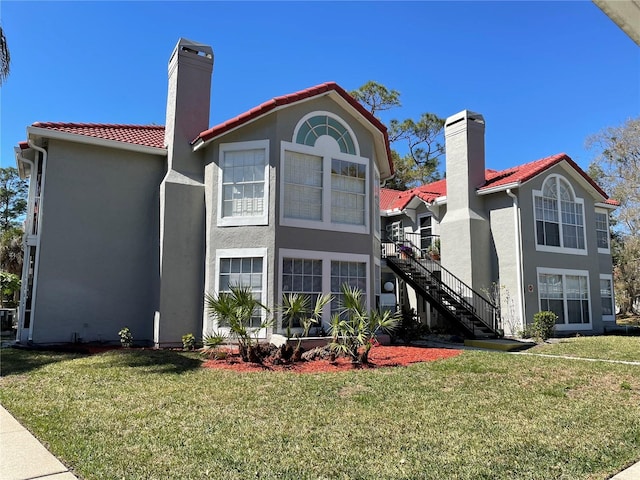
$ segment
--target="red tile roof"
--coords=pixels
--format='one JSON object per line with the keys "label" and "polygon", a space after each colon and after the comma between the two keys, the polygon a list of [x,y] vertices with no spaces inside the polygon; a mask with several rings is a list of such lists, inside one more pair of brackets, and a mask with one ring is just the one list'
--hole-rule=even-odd
{"label": "red tile roof", "polygon": [[32,126],[35,127],[48,129],[66,133],[86,136],[144,146],[159,148],[165,148],[164,141],[164,126],[150,125],[101,124],[75,123],[35,122]]}
{"label": "red tile roof", "polygon": [[[478,189],[479,192],[504,188],[510,185],[517,185],[527,181],[562,161],[566,161],[578,173],[605,199],[605,203],[617,206],[620,202],[608,198],[607,194],[565,153],[554,155],[522,165],[499,171],[489,169],[485,170],[485,184]],[[415,196],[429,203],[433,202],[437,197],[446,196],[446,180],[440,180],[402,192],[389,189],[381,189],[381,197],[380,206],[381,210],[403,210]]]}
{"label": "red tile roof", "polygon": [[[370,122],[383,136],[391,174],[393,171],[393,164],[391,158],[391,153],[386,126],[343,89],[334,82],[328,82],[290,94],[276,97],[250,110],[224,122],[200,133],[198,137],[193,140],[192,144],[199,140],[206,141],[211,139],[261,116],[279,107],[287,105],[332,91],[334,91]],[[33,126],[69,133],[122,142],[159,148],[165,148],[164,141],[164,127],[152,125],[93,124],[71,123],[37,122]]]}

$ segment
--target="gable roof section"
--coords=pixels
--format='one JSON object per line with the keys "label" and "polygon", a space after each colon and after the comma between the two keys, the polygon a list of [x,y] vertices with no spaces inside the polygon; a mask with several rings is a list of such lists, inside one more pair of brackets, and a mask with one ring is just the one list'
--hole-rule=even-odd
{"label": "gable roof section", "polygon": [[[488,194],[507,190],[509,188],[516,188],[552,167],[564,161],[579,175],[601,195],[607,205],[618,206],[619,202],[609,198],[590,176],[585,173],[566,153],[560,153],[552,156],[500,171],[488,169],[485,172],[485,184],[478,189],[478,194]],[[389,212],[393,211],[398,212],[408,207],[410,203],[415,197],[427,203],[433,203],[437,198],[446,196],[446,180],[443,179],[402,192],[390,189],[381,189],[380,210]]]}
{"label": "gable roof section", "polygon": [[345,102],[361,116],[382,138],[389,167],[389,176],[394,172],[389,141],[386,126],[366,109],[346,91],[334,82],[327,82],[322,84],[293,93],[273,98],[252,109],[202,132],[192,143],[195,149],[199,148],[208,142],[222,135],[247,124],[267,114],[287,106],[322,95],[334,94]]}

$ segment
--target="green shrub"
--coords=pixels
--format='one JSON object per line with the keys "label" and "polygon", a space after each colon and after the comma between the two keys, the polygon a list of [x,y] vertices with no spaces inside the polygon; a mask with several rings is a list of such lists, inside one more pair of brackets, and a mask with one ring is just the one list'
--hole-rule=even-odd
{"label": "green shrub", "polygon": [[191,333],[189,333],[182,336],[183,349],[186,350],[192,350],[194,349],[196,340],[194,335]]}
{"label": "green shrub", "polygon": [[127,348],[132,346],[133,341],[133,337],[132,333],[128,327],[123,327],[118,333],[121,343],[122,347]]}
{"label": "green shrub", "polygon": [[550,311],[542,311],[535,314],[533,319],[533,323],[531,326],[531,336],[538,341],[544,341],[553,336],[556,322],[558,318],[554,312]]}

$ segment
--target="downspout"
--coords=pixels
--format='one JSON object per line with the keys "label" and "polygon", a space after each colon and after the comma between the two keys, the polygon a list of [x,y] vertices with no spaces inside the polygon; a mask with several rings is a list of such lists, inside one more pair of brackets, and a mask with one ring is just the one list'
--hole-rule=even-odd
{"label": "downspout", "polygon": [[46,174],[47,152],[44,148],[37,146],[30,138],[28,141],[28,145],[42,155],[41,159],[42,171],[40,182],[40,199],[36,230],[37,234],[36,241],[36,252],[34,264],[33,289],[31,303],[31,314],[28,339],[31,343],[33,339],[33,328],[35,319],[37,287],[39,268],[40,246],[42,235],[42,231],[41,227],[43,214],[45,178]]}
{"label": "downspout", "polygon": [[526,323],[524,308],[524,301],[523,297],[524,293],[523,276],[522,251],[522,237],[519,205],[517,197],[510,188],[506,190],[507,195],[512,198],[514,213],[514,224],[516,243],[516,251],[517,281],[518,287],[517,292],[518,310],[521,317],[521,325],[524,330]]}
{"label": "downspout", "polygon": [[25,233],[24,234],[22,243],[23,251],[23,267],[21,275],[21,286],[20,301],[18,313],[19,322],[18,335],[20,338],[22,331],[22,327],[24,320],[28,273],[29,266],[28,261],[24,261],[25,255],[28,251],[26,237],[32,230],[33,209],[34,189],[33,175],[35,170],[36,172],[35,162],[22,156],[20,149],[16,147],[15,152],[17,161],[29,164],[31,171],[31,177],[29,187],[28,201]]}

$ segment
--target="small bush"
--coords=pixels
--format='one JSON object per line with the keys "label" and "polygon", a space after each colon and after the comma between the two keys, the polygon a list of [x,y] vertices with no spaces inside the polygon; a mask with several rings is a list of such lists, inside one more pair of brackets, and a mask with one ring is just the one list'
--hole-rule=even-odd
{"label": "small bush", "polygon": [[189,333],[182,336],[183,349],[186,350],[193,350],[195,346],[196,341],[195,336],[191,333]]}
{"label": "small bush", "polygon": [[531,326],[531,336],[538,341],[544,341],[553,336],[556,322],[558,318],[554,312],[550,311],[542,311],[535,314],[533,319],[533,323]]}
{"label": "small bush", "polygon": [[129,328],[127,327],[123,327],[118,333],[121,343],[122,347],[127,348],[132,346],[133,342],[133,335]]}

